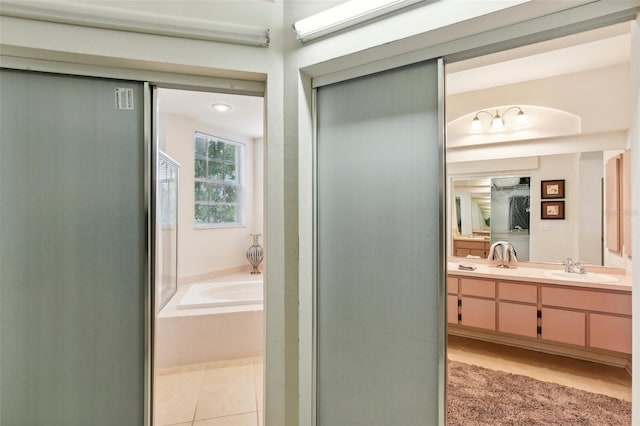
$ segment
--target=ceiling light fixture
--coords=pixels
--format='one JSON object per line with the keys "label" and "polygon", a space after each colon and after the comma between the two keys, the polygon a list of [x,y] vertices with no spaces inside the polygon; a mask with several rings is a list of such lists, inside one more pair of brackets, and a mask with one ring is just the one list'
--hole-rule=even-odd
{"label": "ceiling light fixture", "polygon": [[293,27],[297,35],[298,40],[302,42],[306,42],[332,33],[370,20],[426,0],[351,0],[329,9],[298,21],[294,23]]}
{"label": "ceiling light fixture", "polygon": [[226,112],[232,109],[232,108],[230,105],[222,103],[215,103],[210,106],[213,108],[213,109],[219,112]]}
{"label": "ceiling light fixture", "polygon": [[527,127],[528,123],[527,117],[523,110],[518,106],[513,106],[506,109],[501,116],[498,110],[493,114],[484,110],[479,111],[475,114],[471,124],[470,133],[479,133],[483,131],[482,123],[479,118],[479,114],[484,113],[492,117],[490,125],[490,131],[499,131],[504,130],[505,124],[503,117],[511,110],[517,109],[518,111],[515,122],[515,128]]}

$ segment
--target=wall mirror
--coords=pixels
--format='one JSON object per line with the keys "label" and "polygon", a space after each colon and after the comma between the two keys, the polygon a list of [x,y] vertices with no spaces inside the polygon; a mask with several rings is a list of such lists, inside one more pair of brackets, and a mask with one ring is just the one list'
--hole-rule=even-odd
{"label": "wall mirror", "polygon": [[473,179],[453,179],[453,191],[455,199],[455,209],[452,209],[452,222],[456,223],[452,238],[452,255],[462,257],[475,256],[486,258],[491,243],[499,241],[509,241],[516,250],[519,261],[529,260],[530,197],[530,176],[510,176],[506,177],[488,177]]}
{"label": "wall mirror", "polygon": [[[609,254],[603,243],[606,233],[604,221],[606,190],[604,172],[607,160],[617,154],[618,150],[606,150],[547,155],[516,159],[478,161],[466,164],[449,164],[450,212],[450,255],[457,257],[477,256],[486,259],[491,243],[498,241],[509,241],[514,245],[519,262],[559,263],[568,257],[581,260],[591,265],[619,267],[606,260]],[[561,178],[566,184],[563,202],[565,212],[563,220],[550,220],[543,218],[541,207],[544,200],[541,191],[542,182]],[[522,169],[517,173],[504,171],[504,167],[518,167]]]}

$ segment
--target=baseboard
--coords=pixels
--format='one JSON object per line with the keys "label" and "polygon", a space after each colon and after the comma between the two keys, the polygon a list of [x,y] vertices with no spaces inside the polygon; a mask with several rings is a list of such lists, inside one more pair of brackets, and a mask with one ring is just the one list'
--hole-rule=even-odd
{"label": "baseboard", "polygon": [[623,368],[631,375],[631,355],[589,348],[580,348],[559,343],[557,344],[526,337],[517,337],[487,330],[482,330],[449,324],[448,329],[448,333],[453,335],[486,341],[493,343],[516,347],[555,355],[559,355],[613,366]]}
{"label": "baseboard", "polygon": [[244,265],[216,271],[212,271],[207,273],[189,276],[187,277],[182,277],[178,279],[178,286],[186,285],[209,280],[221,277],[227,275],[251,271],[252,268],[251,265]]}

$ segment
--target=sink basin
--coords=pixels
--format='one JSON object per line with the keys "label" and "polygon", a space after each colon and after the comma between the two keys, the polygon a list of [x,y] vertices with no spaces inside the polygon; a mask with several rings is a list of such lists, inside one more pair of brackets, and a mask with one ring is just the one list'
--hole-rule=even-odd
{"label": "sink basin", "polygon": [[588,272],[584,274],[570,273],[563,271],[555,270],[550,271],[545,271],[545,274],[551,278],[564,280],[571,281],[590,282],[599,283],[613,283],[618,281],[618,279],[612,276],[601,274]]}

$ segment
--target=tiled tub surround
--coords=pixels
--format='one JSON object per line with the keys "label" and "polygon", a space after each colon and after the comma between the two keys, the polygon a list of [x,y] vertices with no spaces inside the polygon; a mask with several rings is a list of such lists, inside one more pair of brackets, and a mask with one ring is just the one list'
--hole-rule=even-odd
{"label": "tiled tub surround", "polygon": [[506,344],[626,367],[630,367],[631,337],[631,277],[615,270],[590,268],[589,272],[605,274],[615,278],[615,282],[609,283],[582,281],[579,274],[571,275],[571,280],[557,279],[548,272],[563,269],[561,265],[528,264],[508,269],[498,268],[484,261],[473,261],[477,268],[473,271],[458,270],[456,260],[448,263],[448,320],[450,333]]}

